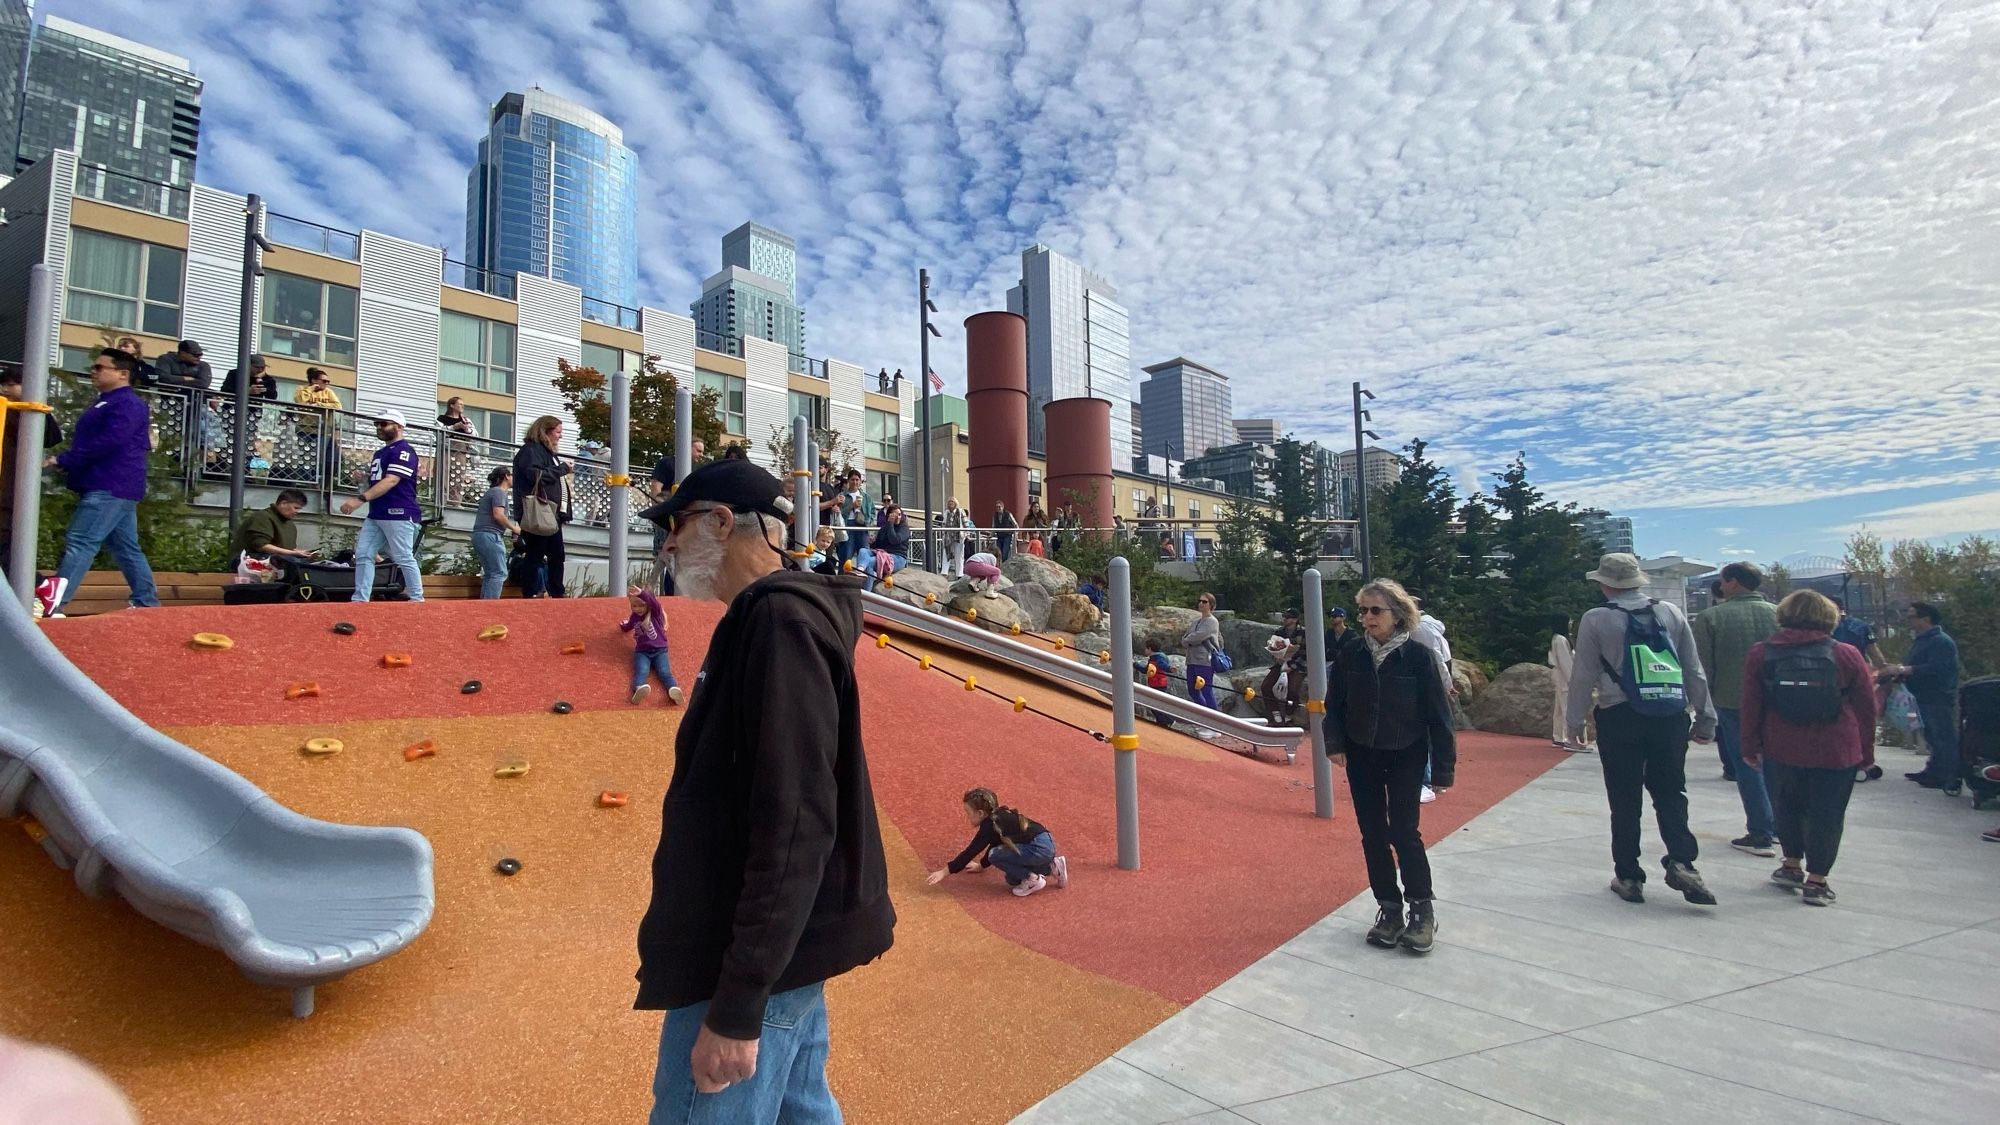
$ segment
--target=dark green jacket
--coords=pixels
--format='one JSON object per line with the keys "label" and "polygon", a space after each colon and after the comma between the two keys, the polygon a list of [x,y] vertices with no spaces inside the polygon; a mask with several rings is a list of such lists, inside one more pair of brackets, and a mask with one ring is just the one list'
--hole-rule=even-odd
{"label": "dark green jacket", "polygon": [[243,551],[261,555],[272,545],[288,549],[297,549],[297,529],[293,521],[286,519],[272,507],[264,509],[246,512],[229,546],[228,554],[233,563]]}

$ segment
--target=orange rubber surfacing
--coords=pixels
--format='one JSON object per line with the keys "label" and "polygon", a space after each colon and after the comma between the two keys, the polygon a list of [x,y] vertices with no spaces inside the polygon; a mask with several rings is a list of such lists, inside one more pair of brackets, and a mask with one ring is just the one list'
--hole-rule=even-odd
{"label": "orange rubber surfacing", "polygon": [[[643,708],[625,704],[631,644],[616,631],[623,599],[161,610],[51,623],[50,637],[135,711],[311,816],[418,827],[436,848],[437,919],[409,950],[321,989],[314,1018],[290,1020],[281,993],[248,985],[220,955],[172,936],[120,904],[89,901],[16,828],[0,827],[0,1030],[67,1047],[107,1070],[151,1121],[545,1121],[639,1119],[648,1107],[660,1015],[630,1011],[637,920],[644,909],[678,713],[657,689]],[[854,1122],[1005,1121],[1363,888],[1344,790],[1332,824],[1311,818],[1310,770],[1248,761],[1141,725],[1143,871],[1117,872],[1109,747],[956,684],[906,656],[865,645],[856,654],[868,748],[900,923],[889,956],[830,985],[834,1088]],[[969,836],[957,796],[985,784],[1049,825],[1074,865],[1072,887],[1015,900],[994,872],[922,884]],[[1467,737],[1459,787],[1425,812],[1433,839],[1561,757],[1529,741]],[[690,686],[719,608],[667,600],[676,675]],[[1023,680],[1035,705],[1088,721],[1091,705]],[[991,1066],[993,1043],[1036,1043],[1035,1066]],[[232,635],[234,650],[193,651],[186,638],[205,629]],[[296,748],[315,735],[342,739],[343,753],[310,759]],[[939,654],[938,663],[999,684],[1002,670]],[[533,765],[524,778],[493,779],[494,764],[515,757]],[[285,701],[287,683],[319,681],[321,697]],[[402,750],[427,739],[436,755],[405,762]],[[389,651],[412,653],[411,668],[380,668]],[[512,879],[491,873],[503,856],[525,864]],[[507,640],[477,642],[479,629],[507,623]],[[597,807],[603,791],[629,793],[627,807]],[[336,619],[361,626],[355,638],[327,632]],[[562,643],[585,639],[585,656],[559,656]],[[576,703],[574,715],[548,714],[557,697]],[[485,690],[462,697],[458,685],[477,677]]]}

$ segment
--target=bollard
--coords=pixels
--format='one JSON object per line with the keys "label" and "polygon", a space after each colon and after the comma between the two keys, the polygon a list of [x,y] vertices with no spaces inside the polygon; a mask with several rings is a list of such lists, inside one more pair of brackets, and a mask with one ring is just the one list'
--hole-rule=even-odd
{"label": "bollard", "polygon": [[628,584],[629,487],[630,395],[630,375],[622,370],[611,372],[611,459],[607,479],[609,490],[609,543],[608,592],[613,596],[623,596]]}
{"label": "bollard", "polygon": [[[16,426],[16,446],[0,450],[0,456],[15,457],[12,556],[5,561],[13,591],[24,607],[32,607],[36,582],[36,555],[45,451],[43,441],[47,419],[43,413],[22,410]],[[54,274],[47,265],[37,264],[30,267],[27,291],[22,394],[24,403],[48,403],[50,348],[55,332],[54,307]]]}
{"label": "bollard", "polygon": [[1315,814],[1317,818],[1330,819],[1334,814],[1333,781],[1331,763],[1327,756],[1323,723],[1328,685],[1328,674],[1324,627],[1325,617],[1321,574],[1317,568],[1308,568],[1304,574],[1303,616],[1307,626],[1308,696],[1305,707],[1314,782]]}
{"label": "bollard", "polygon": [[810,422],[804,415],[798,415],[792,421],[793,454],[792,477],[794,482],[792,532],[794,540],[793,549],[804,553],[800,558],[801,568],[812,547],[815,533],[812,527],[812,517],[817,509],[813,497],[815,474],[813,470]]}
{"label": "bollard", "polygon": [[806,465],[813,470],[810,495],[812,503],[808,506],[807,535],[804,542],[809,545],[816,541],[820,528],[820,515],[819,502],[824,498],[818,490],[820,486],[821,478],[818,471],[820,450],[816,440],[808,445],[809,453]]}
{"label": "bollard", "polygon": [[1138,871],[1141,862],[1138,819],[1137,736],[1133,678],[1130,666],[1132,650],[1131,584],[1129,563],[1123,557],[1113,557],[1109,562],[1110,651],[1125,654],[1121,666],[1113,673],[1113,738],[1119,868]]}
{"label": "bollard", "polygon": [[693,412],[691,392],[686,387],[686,377],[677,375],[677,386],[674,409],[675,437],[674,488],[692,471]]}

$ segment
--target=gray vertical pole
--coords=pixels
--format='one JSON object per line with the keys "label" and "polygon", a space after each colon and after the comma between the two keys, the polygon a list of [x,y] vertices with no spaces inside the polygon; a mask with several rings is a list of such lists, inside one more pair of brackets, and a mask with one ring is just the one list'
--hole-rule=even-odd
{"label": "gray vertical pole", "polygon": [[1322,722],[1328,685],[1328,674],[1324,627],[1326,620],[1320,571],[1315,567],[1304,572],[1303,618],[1307,625],[1307,644],[1308,697],[1306,716],[1314,782],[1315,817],[1326,819],[1334,816],[1334,802],[1331,764],[1326,755],[1325,733]]}
{"label": "gray vertical pole", "polygon": [[1362,581],[1366,584],[1372,577],[1372,566],[1369,528],[1367,511],[1368,487],[1366,482],[1365,453],[1363,444],[1362,389],[1359,380],[1353,383],[1353,418],[1356,461],[1354,469],[1354,489],[1357,525],[1357,543]]}
{"label": "gray vertical pole", "polygon": [[[253,353],[255,333],[254,313],[263,226],[264,207],[260,197],[253,193],[246,200],[242,266],[243,277],[240,301],[237,358],[238,381],[232,403],[232,460],[228,522],[232,535],[236,531],[245,502],[245,477],[248,452],[247,423],[247,398],[250,392],[250,357]],[[196,402],[192,417],[200,418],[201,404]]]}
{"label": "gray vertical pole", "polygon": [[[15,457],[12,540],[7,572],[14,594],[25,608],[31,606],[34,595],[46,418],[40,412],[22,411],[17,422],[15,447],[4,451],[4,455]],[[50,342],[53,331],[53,273],[45,264],[32,265],[28,282],[22,381],[24,402],[48,403]]]}
{"label": "gray vertical pole", "polygon": [[678,386],[675,397],[675,465],[673,489],[692,471],[693,412],[691,392],[686,387],[684,378],[677,377]]}
{"label": "gray vertical pole", "polygon": [[1113,557],[1109,563],[1110,648],[1115,662],[1111,669],[1113,689],[1113,736],[1118,852],[1118,867],[1127,870],[1140,869],[1138,814],[1137,736],[1132,668],[1132,628],[1130,566],[1124,557]]}
{"label": "gray vertical pole", "polygon": [[940,570],[934,517],[935,509],[933,491],[932,440],[930,338],[931,332],[928,270],[919,269],[920,295],[920,365],[922,381],[921,431],[922,485],[921,493],[924,515],[925,568],[934,573]]}
{"label": "gray vertical pole", "polygon": [[792,420],[793,464],[791,468],[793,483],[793,520],[794,550],[809,551],[812,541],[811,517],[816,508],[811,500],[813,469],[810,419],[800,414]]}
{"label": "gray vertical pole", "polygon": [[808,443],[808,452],[807,466],[813,470],[809,492],[812,501],[807,524],[808,536],[802,546],[808,546],[816,541],[820,525],[820,519],[817,490],[821,479],[818,470],[820,451],[816,441]]}
{"label": "gray vertical pole", "polygon": [[608,593],[612,596],[622,596],[628,584],[629,485],[630,393],[630,374],[622,369],[611,373],[611,461],[610,468]]}

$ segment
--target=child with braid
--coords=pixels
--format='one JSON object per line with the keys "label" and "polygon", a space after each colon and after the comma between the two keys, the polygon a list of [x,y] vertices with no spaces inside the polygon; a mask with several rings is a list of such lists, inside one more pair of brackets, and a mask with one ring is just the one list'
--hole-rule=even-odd
{"label": "child with braid", "polygon": [[934,887],[948,875],[964,871],[978,872],[988,865],[1001,870],[1016,897],[1030,896],[1052,883],[1059,889],[1069,885],[1067,858],[1058,853],[1049,830],[1017,810],[1000,804],[992,789],[974,788],[964,793],[963,804],[967,820],[977,828],[972,842],[944,868],[931,872],[926,882]]}

